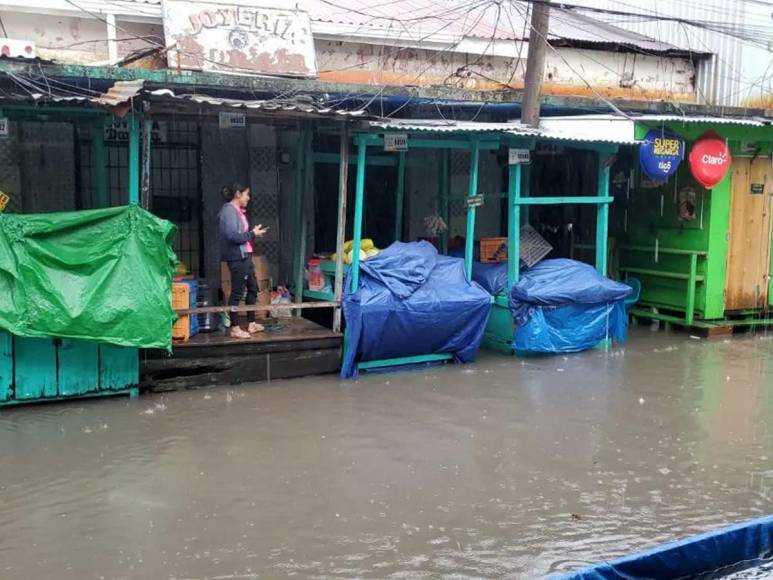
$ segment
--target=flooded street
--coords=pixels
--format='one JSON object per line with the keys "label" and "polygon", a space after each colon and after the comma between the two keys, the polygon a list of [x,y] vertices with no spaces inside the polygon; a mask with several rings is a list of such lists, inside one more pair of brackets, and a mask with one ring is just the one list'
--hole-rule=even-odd
{"label": "flooded street", "polygon": [[773,340],[764,334],[708,341],[636,328],[626,347],[565,357],[519,359],[484,353],[476,365],[439,367],[411,372],[368,375],[347,383],[328,377],[151,395],[136,400],[114,399],[14,409],[0,412],[0,576],[4,579],[236,579],[296,577],[339,578],[538,577],[773,511]]}

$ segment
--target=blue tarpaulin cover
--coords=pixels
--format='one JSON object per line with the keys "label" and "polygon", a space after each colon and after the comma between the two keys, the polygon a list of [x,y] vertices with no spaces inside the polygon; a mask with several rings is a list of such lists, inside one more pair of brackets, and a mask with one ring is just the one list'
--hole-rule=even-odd
{"label": "blue tarpaulin cover", "polygon": [[591,348],[607,337],[623,342],[626,338],[627,322],[624,300],[632,291],[631,287],[600,275],[592,266],[570,259],[552,259],[540,262],[524,273],[518,283],[514,285],[511,291],[509,304],[516,323],[513,345],[514,351],[543,353],[576,352]]}
{"label": "blue tarpaulin cover", "polygon": [[[493,263],[485,263],[475,260],[472,266],[472,279],[492,295],[497,295],[503,290],[507,288],[508,279],[507,276],[507,262]],[[464,258],[464,249],[455,248],[448,251],[449,256]],[[524,268],[523,261],[520,268]]]}
{"label": "blue tarpaulin cover", "polygon": [[427,242],[402,243],[395,242],[377,255],[361,262],[359,288],[355,293],[351,292],[351,270],[347,276],[343,307],[347,328],[347,344],[340,376],[347,378],[356,375],[356,363],[360,361],[380,360],[427,354],[453,354],[457,362],[471,362],[475,359],[487,322],[491,306],[490,295],[476,283],[465,281],[463,260],[438,255],[437,250]]}
{"label": "blue tarpaulin cover", "polygon": [[769,561],[773,558],[773,516],[767,516],[688,538],[570,573],[556,577],[562,580],[598,580],[651,578],[664,579],[687,578],[721,578],[739,570],[749,569]]}

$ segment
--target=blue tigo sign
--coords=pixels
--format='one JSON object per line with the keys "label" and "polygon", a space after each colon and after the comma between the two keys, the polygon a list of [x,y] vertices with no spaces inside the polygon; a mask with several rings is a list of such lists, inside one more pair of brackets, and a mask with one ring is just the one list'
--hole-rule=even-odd
{"label": "blue tigo sign", "polygon": [[652,129],[646,135],[639,148],[639,156],[642,169],[652,180],[659,182],[667,181],[676,171],[684,157],[685,145],[682,139],[661,129]]}

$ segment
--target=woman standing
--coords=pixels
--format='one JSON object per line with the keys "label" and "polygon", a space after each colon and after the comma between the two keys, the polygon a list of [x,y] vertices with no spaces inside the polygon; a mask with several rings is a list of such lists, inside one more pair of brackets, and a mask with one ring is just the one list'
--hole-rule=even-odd
{"label": "woman standing", "polygon": [[[223,194],[226,202],[219,213],[219,236],[221,252],[221,259],[227,263],[231,276],[231,292],[228,302],[229,306],[238,306],[246,288],[245,304],[249,306],[257,304],[258,287],[252,258],[254,241],[264,235],[267,230],[260,224],[250,228],[246,213],[246,209],[250,199],[250,188],[238,183],[234,184],[223,188]],[[248,327],[246,331],[239,326],[240,316],[235,311],[230,314],[231,326],[230,335],[235,338],[245,339],[256,333],[263,331],[264,327],[255,321],[255,311],[247,312]]]}

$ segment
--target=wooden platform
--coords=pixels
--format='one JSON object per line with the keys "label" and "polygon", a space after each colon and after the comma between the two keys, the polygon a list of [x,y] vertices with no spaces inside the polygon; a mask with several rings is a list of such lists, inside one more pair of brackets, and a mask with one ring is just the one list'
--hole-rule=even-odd
{"label": "wooden platform", "polygon": [[202,333],[183,343],[174,343],[171,355],[163,351],[145,351],[141,361],[141,381],[143,386],[157,391],[221,384],[236,384],[246,382],[255,382],[337,372],[341,361],[342,336],[303,318],[278,318],[283,327],[279,331],[259,333],[248,339],[236,339],[222,333]]}

